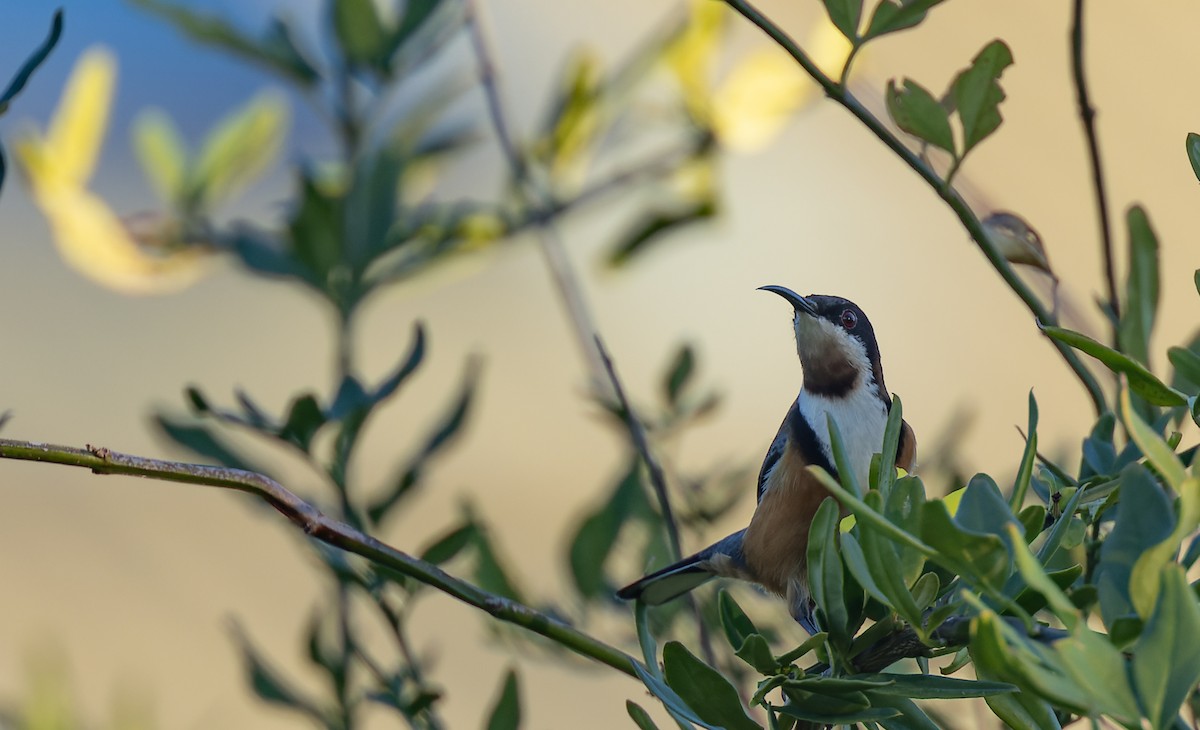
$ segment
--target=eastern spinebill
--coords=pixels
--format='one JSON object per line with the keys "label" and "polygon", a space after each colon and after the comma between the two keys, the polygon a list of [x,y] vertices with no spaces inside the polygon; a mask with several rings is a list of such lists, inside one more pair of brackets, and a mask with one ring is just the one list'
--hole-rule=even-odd
{"label": "eastern spinebill", "polygon": [[[794,328],[803,377],[801,391],[790,407],[766,455],[758,477],[757,505],[748,527],[676,563],[655,572],[618,591],[619,598],[655,605],[669,601],[718,576],[750,581],[786,599],[791,615],[812,634],[816,631],[807,583],[807,551],[811,522],[821,502],[830,495],[807,467],[817,465],[838,479],[829,438],[828,417],[832,416],[840,431],[848,462],[859,484],[866,485],[873,454],[880,452],[891,404],[873,328],[862,309],[844,298],[822,295],[801,296],[786,287],[771,285],[760,288],[781,295],[794,308]],[[915,437],[907,422],[902,423],[895,465],[911,471],[915,455]]]}

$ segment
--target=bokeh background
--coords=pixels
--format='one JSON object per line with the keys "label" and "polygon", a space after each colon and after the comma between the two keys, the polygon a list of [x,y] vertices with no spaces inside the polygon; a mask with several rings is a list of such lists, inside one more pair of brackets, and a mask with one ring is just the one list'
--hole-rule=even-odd
{"label": "bokeh background", "polygon": [[[953,430],[962,467],[1008,479],[1021,451],[1028,389],[1040,399],[1043,450],[1073,464],[1091,407],[1066,368],[936,196],[841,109],[820,99],[797,114],[766,148],[723,157],[720,182],[725,200],[718,220],[672,237],[629,268],[613,272],[600,261],[615,232],[606,208],[572,218],[562,233],[599,325],[635,398],[651,399],[666,357],[685,339],[697,345],[701,378],[724,394],[722,408],[665,455],[684,469],[759,458],[801,381],[786,310],[755,287],[770,283],[853,298],[870,314],[880,339],[890,389],[901,394],[926,461]],[[0,466],[0,699],[26,698],[39,666],[55,661],[83,715],[101,719],[128,705],[163,727],[290,727],[296,719],[259,703],[248,693],[229,627],[235,617],[265,651],[282,662],[302,660],[298,634],[319,591],[313,566],[286,523],[237,494],[12,462]],[[536,247],[528,240],[456,262],[372,301],[361,323],[363,369],[377,377],[404,351],[412,320],[424,319],[431,335],[427,365],[371,432],[360,469],[386,473],[452,393],[469,353],[485,358],[481,395],[463,439],[433,469],[420,497],[384,537],[401,549],[418,550],[469,500],[492,521],[496,537],[524,585],[545,596],[566,583],[564,542],[574,519],[618,473],[623,445],[587,397],[583,364]],[[0,203],[1,405],[14,413],[5,436],[76,445],[90,443],[150,456],[179,456],[148,425],[152,407],[182,407],[181,388],[194,382],[218,398],[240,386],[277,410],[300,388],[332,381],[328,318],[314,297],[224,264],[186,292],[155,298],[128,298],[83,280],[57,258],[46,226],[12,169]],[[1005,125],[975,152],[963,170],[985,206],[1016,210],[1039,230],[1085,329],[1102,332],[1092,299],[1103,288],[1091,189],[1069,70],[1068,2],[954,0],[938,8],[920,29],[877,42],[857,75],[878,90],[890,77],[912,76],[936,91],[992,37],[1006,39],[1017,61],[1003,76]],[[1191,337],[1199,312],[1191,275],[1199,261],[1196,181],[1184,155],[1184,135],[1200,128],[1200,99],[1181,79],[1200,63],[1194,38],[1200,7],[1176,0],[1140,5],[1089,4],[1087,56],[1117,233],[1123,250],[1123,211],[1134,200],[1146,204],[1162,244],[1162,315],[1152,352]],[[156,205],[129,149],[129,122],[147,105],[166,109],[193,142],[224,114],[273,82],[266,74],[199,47],[124,2],[65,2],[67,29],[59,46],[0,126],[6,142],[27,126],[43,127],[81,50],[100,43],[115,52],[121,70],[113,122],[93,187],[122,213]],[[492,640],[476,612],[436,595],[423,601],[413,629],[447,694],[444,715],[455,728],[480,724],[504,666],[520,663],[528,728],[625,726],[624,698],[643,696],[638,684],[609,672],[524,658]],[[482,5],[516,128],[533,125],[566,53],[582,45],[615,59],[670,10],[668,3],[489,0]],[[25,0],[0,4],[0,76],[16,68],[45,31],[56,3]],[[484,193],[501,184],[503,169],[494,145],[482,144],[452,167],[445,184]],[[278,6],[319,23],[317,0],[192,2],[255,28]],[[333,145],[318,120],[294,100],[287,160],[327,153]],[[233,209],[240,216],[272,221],[288,192],[282,171],[255,186]],[[812,2],[763,2],[764,10],[802,38],[822,11]],[[765,43],[753,29],[735,19],[732,52]],[[735,520],[752,512],[749,487]],[[483,113],[478,95],[466,111]]]}

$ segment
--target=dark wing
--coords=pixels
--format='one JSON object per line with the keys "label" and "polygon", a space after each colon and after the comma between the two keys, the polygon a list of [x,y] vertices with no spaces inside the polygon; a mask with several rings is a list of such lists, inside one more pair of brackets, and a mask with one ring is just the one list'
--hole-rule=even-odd
{"label": "dark wing", "polygon": [[792,405],[780,426],[776,436],[770,446],[761,467],[757,484],[757,501],[761,501],[769,476],[786,449],[789,439],[789,425],[793,416],[793,412],[798,410],[798,404],[794,400]]}
{"label": "dark wing", "polygon": [[902,424],[898,443],[897,454],[895,464],[899,467],[910,473],[912,472],[916,453],[916,441],[914,431],[907,422],[902,420]]}

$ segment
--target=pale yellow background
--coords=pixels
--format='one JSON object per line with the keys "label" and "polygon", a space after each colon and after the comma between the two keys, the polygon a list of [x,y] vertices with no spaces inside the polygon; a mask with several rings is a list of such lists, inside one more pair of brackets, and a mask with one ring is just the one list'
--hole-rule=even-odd
{"label": "pale yellow background", "polygon": [[[666,356],[685,338],[698,343],[703,381],[720,386],[724,408],[667,454],[673,463],[690,468],[759,458],[800,382],[785,306],[754,288],[769,283],[853,298],[870,314],[879,336],[890,388],[900,394],[922,446],[931,446],[955,410],[968,405],[977,413],[963,444],[968,468],[1009,480],[1031,386],[1040,400],[1044,450],[1074,465],[1089,403],[1051,348],[936,197],[837,106],[818,102],[764,151],[722,163],[723,214],[717,222],[672,239],[628,271],[611,274],[599,265],[619,210],[585,214],[562,231],[596,317],[634,397],[650,399]],[[17,699],[25,692],[28,657],[61,650],[86,715],[103,718],[118,695],[147,698],[162,728],[291,727],[300,721],[251,699],[226,626],[235,617],[271,657],[294,666],[303,662],[298,635],[322,586],[291,528],[241,495],[6,461],[0,468],[0,696]],[[432,337],[425,367],[370,433],[358,471],[363,483],[382,484],[454,388],[466,355],[480,352],[487,361],[481,395],[464,440],[429,472],[424,492],[383,538],[414,551],[452,520],[462,498],[475,501],[530,594],[551,597],[567,579],[561,550],[574,518],[616,476],[622,444],[585,398],[581,361],[535,248],[527,240],[373,301],[362,320],[364,370],[376,378],[405,350],[412,320],[425,319]],[[238,385],[275,410],[299,387],[329,384],[328,319],[313,297],[226,266],[187,293],[155,299],[126,299],[82,281],[54,258],[45,226],[12,173],[0,202],[0,376],[5,384],[0,404],[16,414],[3,435],[164,456],[179,455],[149,433],[151,406],[179,407],[181,387],[194,382],[225,403]],[[860,75],[878,87],[890,76],[911,75],[936,91],[994,36],[1008,40],[1017,62],[1004,76],[1006,124],[972,156],[964,171],[996,206],[1018,211],[1039,229],[1073,299],[1085,313],[1101,282],[1090,186],[1068,67],[1068,2],[956,0],[936,9],[922,29],[879,42]],[[1199,305],[1190,280],[1200,261],[1200,189],[1184,157],[1184,134],[1200,128],[1200,99],[1194,89],[1200,9],[1180,0],[1140,4],[1089,3],[1089,65],[1119,242],[1123,210],[1135,199],[1146,204],[1163,243],[1163,318],[1153,348],[1158,354],[1193,333]],[[417,612],[413,634],[448,693],[443,712],[453,727],[478,727],[506,665],[521,664],[527,728],[628,727],[623,699],[645,697],[640,685],[612,672],[523,659],[486,639],[482,617],[445,597],[430,595]],[[518,129],[533,124],[565,51],[583,42],[614,59],[667,10],[667,4],[616,0],[604,3],[495,1],[484,6]],[[105,160],[98,187],[124,211],[153,205],[126,157]],[[52,102],[90,29],[71,25],[68,45],[34,82]],[[820,8],[815,2],[769,2],[763,7],[801,37]],[[456,178],[486,191],[500,175],[491,151],[474,154]],[[44,124],[49,101],[4,118],[6,141],[22,116]],[[262,214],[281,191],[257,187],[245,209]],[[122,65],[160,63],[131,48],[116,48]],[[736,20],[736,48],[761,43],[757,33]],[[43,33],[39,27],[2,30],[6,43]],[[124,90],[122,115],[153,101]],[[187,45],[170,64],[213,58]],[[292,485],[303,492],[313,481],[294,468]],[[751,511],[749,493],[736,512],[744,520]]]}

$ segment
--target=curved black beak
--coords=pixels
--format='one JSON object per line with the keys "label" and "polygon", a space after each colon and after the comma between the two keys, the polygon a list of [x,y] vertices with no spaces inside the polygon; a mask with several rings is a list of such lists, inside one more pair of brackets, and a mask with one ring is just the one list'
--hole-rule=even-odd
{"label": "curved black beak", "polygon": [[768,285],[757,288],[760,290],[768,291],[779,295],[789,302],[798,311],[803,312],[811,316],[817,316],[816,307],[810,299],[804,297],[785,287],[776,285]]}

